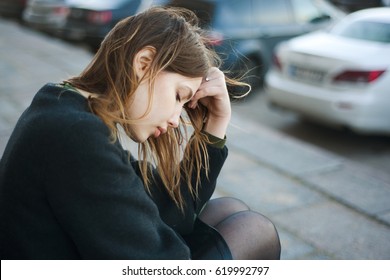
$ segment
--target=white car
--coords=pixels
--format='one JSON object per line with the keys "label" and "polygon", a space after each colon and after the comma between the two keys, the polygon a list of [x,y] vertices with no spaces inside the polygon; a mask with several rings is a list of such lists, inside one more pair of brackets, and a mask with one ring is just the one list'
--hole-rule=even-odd
{"label": "white car", "polygon": [[273,105],[296,112],[309,119],[327,124],[342,126],[361,133],[390,135],[390,7],[368,9],[355,12],[348,15],[329,29],[300,36],[280,44],[275,51],[273,68],[266,74],[265,85],[268,101]]}

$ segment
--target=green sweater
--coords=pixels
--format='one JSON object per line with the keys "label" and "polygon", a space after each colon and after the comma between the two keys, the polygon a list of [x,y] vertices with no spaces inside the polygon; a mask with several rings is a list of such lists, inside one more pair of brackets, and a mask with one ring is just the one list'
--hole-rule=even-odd
{"label": "green sweater", "polygon": [[37,94],[32,103],[20,118],[12,134],[0,163],[0,259],[190,259],[189,249],[180,236],[192,231],[194,218],[213,193],[219,173],[227,156],[227,148],[208,147],[210,158],[210,167],[208,180],[203,173],[198,200],[193,200],[184,183],[181,189],[186,202],[184,216],[158,183],[152,186],[152,196],[145,191],[135,160],[129,162],[128,152],[123,149],[119,142],[110,143],[108,129],[100,119],[89,111],[86,99],[70,90],[64,89],[48,83]]}

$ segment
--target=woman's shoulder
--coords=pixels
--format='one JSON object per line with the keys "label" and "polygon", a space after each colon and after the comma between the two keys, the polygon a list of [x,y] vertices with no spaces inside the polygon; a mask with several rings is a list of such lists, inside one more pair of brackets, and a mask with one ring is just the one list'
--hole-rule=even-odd
{"label": "woman's shoulder", "polygon": [[68,141],[66,139],[81,139],[91,135],[99,135],[106,139],[110,136],[108,128],[101,119],[90,111],[87,100],[82,96],[74,92],[65,89],[55,84],[46,84],[35,95],[30,105],[24,112],[19,119],[17,124],[14,130],[14,134],[19,136],[19,139],[27,139],[34,143],[51,143]]}
{"label": "woman's shoulder", "polygon": [[65,88],[58,84],[48,83],[39,90],[35,96],[31,104],[25,112],[24,117],[27,121],[32,121],[35,125],[53,129],[64,129],[82,123],[94,124],[96,130],[96,126],[105,127],[102,121],[94,114],[90,111],[87,99],[76,92]]}

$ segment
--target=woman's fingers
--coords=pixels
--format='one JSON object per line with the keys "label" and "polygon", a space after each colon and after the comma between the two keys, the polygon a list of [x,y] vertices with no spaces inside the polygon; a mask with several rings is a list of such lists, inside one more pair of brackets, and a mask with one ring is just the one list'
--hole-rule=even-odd
{"label": "woman's fingers", "polygon": [[225,76],[223,72],[217,68],[211,68],[209,72],[207,77],[205,77],[198,90],[190,102],[189,105],[190,108],[196,108],[199,102],[208,109],[208,118],[213,119],[230,119],[231,114],[231,110],[230,101],[225,80]]}
{"label": "woman's fingers", "polygon": [[214,67],[209,70],[208,76],[204,78],[202,83],[197,92],[196,92],[189,105],[190,108],[195,108],[197,103],[201,100],[202,104],[207,106],[209,104],[209,100],[203,100],[208,97],[218,99],[222,99],[228,96],[225,79],[224,73],[217,68]]}

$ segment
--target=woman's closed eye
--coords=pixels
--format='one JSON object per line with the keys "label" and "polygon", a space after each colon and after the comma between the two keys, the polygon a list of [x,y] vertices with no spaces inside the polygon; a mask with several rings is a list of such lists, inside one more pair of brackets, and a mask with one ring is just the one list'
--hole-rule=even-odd
{"label": "woman's closed eye", "polygon": [[178,92],[177,94],[176,92],[176,101],[180,103],[187,103],[191,100],[192,96],[193,95],[186,94],[182,94]]}
{"label": "woman's closed eye", "polygon": [[194,95],[192,90],[190,87],[186,86],[181,86],[176,93],[176,100],[179,102],[187,103],[191,100]]}
{"label": "woman's closed eye", "polygon": [[180,93],[176,93],[176,100],[177,102],[181,102],[182,100],[182,99],[180,95]]}

